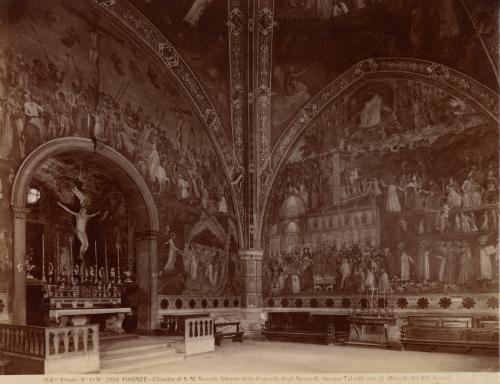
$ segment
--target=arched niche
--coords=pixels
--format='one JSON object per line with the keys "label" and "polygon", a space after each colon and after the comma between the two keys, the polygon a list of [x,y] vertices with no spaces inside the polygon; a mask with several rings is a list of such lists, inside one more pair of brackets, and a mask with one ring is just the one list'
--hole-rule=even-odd
{"label": "arched niche", "polygon": [[155,275],[157,269],[159,222],[157,209],[152,195],[144,180],[134,166],[125,158],[115,150],[108,146],[88,139],[76,137],[68,137],[49,141],[38,147],[24,160],[18,170],[13,184],[11,196],[11,207],[14,213],[13,234],[13,307],[13,323],[22,325],[26,323],[26,298],[25,271],[17,267],[24,264],[26,249],[26,225],[30,210],[26,198],[32,179],[42,163],[49,159],[65,154],[85,154],[92,155],[102,168],[113,174],[113,178],[122,184],[127,186],[127,193],[132,206],[132,215],[134,219],[134,232],[129,234],[130,249],[134,250],[136,260],[141,260],[137,264],[136,278],[138,295],[134,303],[137,308],[138,318],[138,326],[140,330],[149,331],[156,328],[157,318],[157,308],[156,301],[157,289]]}

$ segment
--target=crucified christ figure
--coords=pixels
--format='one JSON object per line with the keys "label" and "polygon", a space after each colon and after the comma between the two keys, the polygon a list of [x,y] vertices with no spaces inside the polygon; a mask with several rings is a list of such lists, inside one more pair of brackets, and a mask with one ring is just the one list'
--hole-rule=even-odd
{"label": "crucified christ figure", "polygon": [[81,260],[82,259],[89,246],[88,238],[86,232],[86,228],[87,222],[89,218],[97,216],[101,212],[99,211],[93,214],[87,214],[87,209],[84,207],[81,208],[78,213],[71,210],[64,205],[58,200],[57,205],[59,206],[69,213],[76,217],[76,234],[81,244],[80,247],[80,252],[79,256]]}

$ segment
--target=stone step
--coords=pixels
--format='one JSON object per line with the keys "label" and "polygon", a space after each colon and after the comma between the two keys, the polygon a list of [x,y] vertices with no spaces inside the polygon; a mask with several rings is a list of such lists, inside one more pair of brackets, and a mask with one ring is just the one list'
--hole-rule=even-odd
{"label": "stone step", "polygon": [[101,361],[101,366],[100,373],[104,374],[121,373],[128,373],[132,372],[136,369],[155,366],[168,364],[184,360],[185,356],[182,354],[169,352],[164,354],[158,354],[154,357],[148,357],[148,359],[142,359],[142,357],[139,359],[136,355],[134,361],[116,362],[112,363],[114,364],[107,365]]}
{"label": "stone step", "polygon": [[101,345],[108,345],[112,343],[120,342],[138,339],[138,335],[129,333],[113,334],[104,334],[100,333],[100,337],[99,340]]}
{"label": "stone step", "polygon": [[182,360],[184,359],[184,355],[176,352],[174,348],[159,347],[146,352],[138,353],[137,351],[113,355],[101,360],[101,364],[100,373],[117,373],[130,372],[137,368],[142,368],[151,366],[160,365]]}
{"label": "stone step", "polygon": [[171,345],[168,343],[159,343],[155,344],[147,345],[132,346],[124,348],[109,350],[100,350],[101,361],[109,360],[124,356],[135,355],[139,354],[152,352],[157,351],[161,351],[170,350]]}

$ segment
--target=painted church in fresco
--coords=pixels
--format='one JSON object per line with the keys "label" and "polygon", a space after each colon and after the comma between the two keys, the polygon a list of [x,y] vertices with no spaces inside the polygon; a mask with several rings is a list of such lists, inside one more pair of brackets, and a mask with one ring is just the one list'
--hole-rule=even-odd
{"label": "painted church in fresco", "polygon": [[[175,84],[153,59],[145,60],[145,51],[109,20],[99,16],[96,9],[81,2],[53,1],[50,7],[38,2],[21,2],[11,6],[1,24],[0,53],[1,98],[0,133],[0,213],[1,293],[10,291],[13,248],[10,201],[10,193],[18,167],[42,143],[66,137],[90,138],[97,144],[111,147],[125,157],[136,169],[148,187],[158,209],[159,223],[158,290],[159,294],[214,295],[239,295],[238,238],[232,198],[218,158],[193,109],[180,94]],[[91,272],[97,275],[102,268],[120,267],[134,281],[139,260],[133,238],[139,227],[127,181],[116,178],[112,168],[107,169],[94,154],[74,152],[55,156],[43,162],[33,174],[30,191],[34,196],[28,206],[36,212],[27,228],[27,261],[33,277],[41,279],[50,262],[53,282],[61,275],[69,275],[77,262],[95,269]],[[85,206],[89,214],[99,213],[88,221],[87,233],[88,249],[82,253],[80,235],[74,230],[73,217],[58,204],[74,212]],[[42,246],[45,259],[42,266]]]}
{"label": "painted church in fresco", "polygon": [[[348,297],[375,291],[401,295],[484,295],[497,298],[499,277],[498,240],[498,44],[489,11],[495,2],[485,0],[482,9],[474,1],[346,0],[261,0],[249,11],[240,0],[172,1],[120,0],[50,1],[50,7],[34,0],[0,4],[0,281],[1,318],[8,320],[13,312],[15,270],[32,278],[72,284],[71,279],[95,280],[103,273],[139,286],[135,295],[142,299],[154,280],[153,301],[166,296],[164,310],[172,310],[172,303],[216,297],[258,309],[282,297]],[[245,45],[254,36],[255,73],[248,79]],[[32,167],[30,161],[54,142],[62,148]],[[12,195],[28,167],[31,173],[26,186],[27,198]],[[103,151],[121,160],[113,165],[98,155]],[[20,216],[26,222],[25,233],[15,233]],[[248,12],[255,12],[253,23],[247,23]],[[64,151],[64,138],[75,145]]]}
{"label": "painted church in fresco", "polygon": [[[384,2],[371,6],[362,1],[336,2],[332,11],[328,2],[278,2],[276,12],[279,28],[274,37],[273,96],[273,142],[279,141],[285,131],[307,120],[281,165],[271,189],[265,223],[264,294],[269,295],[364,294],[375,287],[381,292],[393,288],[398,294],[478,292],[498,292],[498,123],[495,116],[481,108],[471,99],[440,85],[439,81],[451,77],[449,73],[434,73],[435,67],[424,62],[410,64],[403,61],[368,60],[353,71],[348,64],[372,57],[411,57],[454,63],[459,69],[495,90],[496,79],[491,69],[481,66],[470,53],[463,55],[459,41],[471,52],[477,44],[474,28],[462,22],[467,16],[457,2],[445,0],[431,3],[415,2]],[[382,73],[398,67],[407,72],[394,77]],[[323,78],[345,77],[336,84],[326,84]],[[364,72],[368,75],[363,81],[354,84],[351,79]],[[305,37],[301,31],[315,29],[315,40]],[[335,100],[326,104],[321,99],[336,91]],[[302,106],[303,116],[293,119],[298,106]],[[418,77],[418,72],[431,76],[428,82]]]}

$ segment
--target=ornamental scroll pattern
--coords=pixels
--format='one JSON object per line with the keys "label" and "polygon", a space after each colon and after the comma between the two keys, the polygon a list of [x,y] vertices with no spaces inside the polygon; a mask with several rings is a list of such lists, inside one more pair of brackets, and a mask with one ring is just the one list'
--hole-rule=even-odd
{"label": "ornamental scroll pattern", "polygon": [[230,91],[231,97],[231,121],[234,151],[239,163],[243,165],[244,142],[243,133],[244,135],[245,97],[245,57],[244,53],[245,49],[245,39],[244,28],[245,24],[244,5],[242,0],[230,0],[228,3],[228,19],[227,24],[228,28],[229,44]]}
{"label": "ornamental scroll pattern", "polygon": [[[223,128],[219,115],[204,89],[183,58],[171,43],[141,13],[125,0],[84,0],[92,7],[104,13],[113,21],[133,34],[141,45],[155,53],[154,58],[165,70],[184,90],[188,101],[193,107],[199,117],[221,158],[222,165],[227,175],[231,175],[239,166],[233,147]],[[230,188],[237,210],[237,214],[240,218],[244,210],[242,194],[236,188]]]}
{"label": "ornamental scroll pattern", "polygon": [[498,78],[498,66],[499,44],[498,33],[499,33],[497,20],[499,19],[499,10],[498,5],[493,2],[483,2],[471,0],[462,0],[464,6],[479,37],[482,41],[482,43],[491,62],[493,70]]}
{"label": "ornamental scroll pattern", "polygon": [[[249,168],[251,173],[256,172],[257,176],[263,167],[271,152],[272,113],[271,94],[272,70],[272,50],[273,30],[276,25],[274,21],[274,0],[258,0],[255,12],[255,20],[252,26],[254,37],[255,73],[253,94],[254,112],[254,131],[255,157]],[[259,217],[259,204],[258,206],[260,188],[254,188],[256,206],[252,206],[251,211],[253,217]],[[258,239],[259,231],[255,231],[258,223],[251,223],[251,231],[254,235],[254,239]],[[260,180],[255,176],[256,184]]]}
{"label": "ornamental scroll pattern", "polygon": [[273,20],[273,16],[274,0],[259,0],[257,12],[256,45],[256,87],[254,91],[255,97],[255,122],[258,134],[257,161],[259,170],[265,162],[271,150],[271,100],[272,62],[272,47],[273,29],[276,24]]}
{"label": "ornamental scroll pattern", "polygon": [[345,91],[361,79],[373,77],[401,77],[412,78],[433,83],[451,93],[460,95],[470,100],[498,123],[499,109],[499,99],[497,94],[488,88],[467,76],[444,65],[421,60],[400,58],[367,59],[352,67],[325,87],[302,108],[297,113],[276,143],[264,168],[260,169],[259,178],[259,208],[263,213],[274,178],[292,146],[308,126],[323,109]]}

